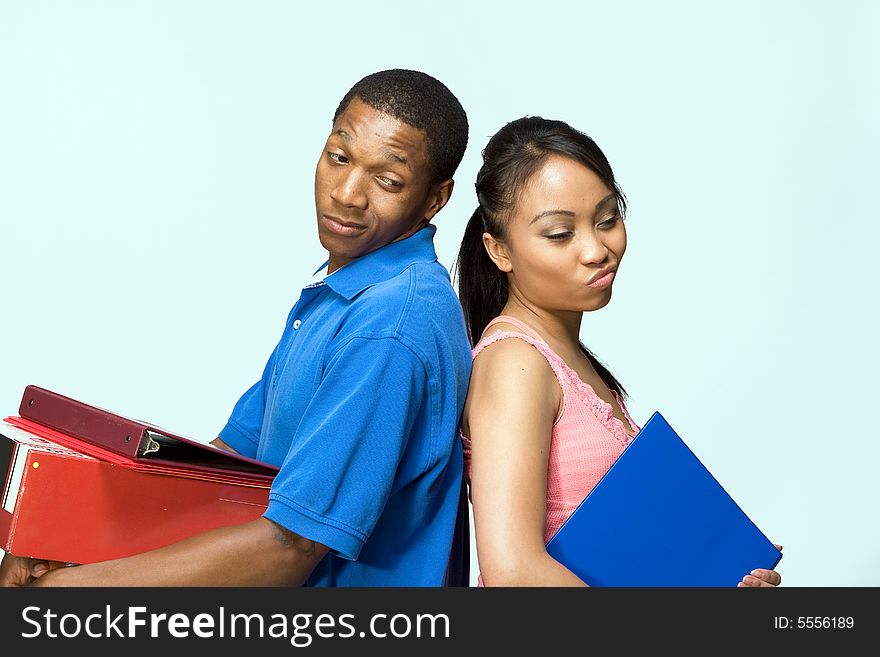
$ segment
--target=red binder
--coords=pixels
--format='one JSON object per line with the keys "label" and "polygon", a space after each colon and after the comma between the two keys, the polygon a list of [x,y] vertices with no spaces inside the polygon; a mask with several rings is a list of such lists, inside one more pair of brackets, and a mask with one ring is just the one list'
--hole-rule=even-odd
{"label": "red binder", "polygon": [[102,460],[152,472],[161,472],[250,483],[270,483],[278,471],[278,467],[236,454],[172,433],[153,424],[124,417],[111,412],[30,384],[25,389],[19,410],[20,417],[8,417],[6,421],[59,444]]}
{"label": "red binder", "polygon": [[187,472],[182,477],[153,472],[103,461],[44,439],[38,435],[7,424],[0,424],[0,481],[5,482],[0,513],[0,546],[5,551],[22,556],[77,563],[88,563],[122,557],[160,547],[214,528],[246,522],[260,517],[268,505],[269,483],[244,484],[222,475],[206,477]]}

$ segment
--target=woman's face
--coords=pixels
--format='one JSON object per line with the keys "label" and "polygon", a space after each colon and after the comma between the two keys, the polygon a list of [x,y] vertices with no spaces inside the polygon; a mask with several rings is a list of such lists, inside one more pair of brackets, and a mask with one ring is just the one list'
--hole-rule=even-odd
{"label": "woman's face", "polygon": [[626,232],[615,195],[592,170],[572,159],[554,155],[529,179],[519,195],[507,224],[507,234],[503,242],[497,242],[486,234],[484,241],[495,263],[508,274],[512,294],[517,294],[532,305],[549,310],[586,311],[599,309],[609,303],[614,278],[626,248]]}

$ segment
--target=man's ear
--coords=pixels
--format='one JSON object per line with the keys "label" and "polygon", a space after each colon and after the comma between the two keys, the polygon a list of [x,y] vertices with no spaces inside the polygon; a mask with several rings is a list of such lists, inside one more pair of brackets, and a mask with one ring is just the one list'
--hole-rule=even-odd
{"label": "man's ear", "polygon": [[450,198],[454,187],[454,181],[450,179],[433,186],[431,193],[428,199],[429,206],[425,213],[425,224],[429,223],[434,216],[446,205]]}
{"label": "man's ear", "polygon": [[502,272],[509,273],[512,271],[512,267],[506,246],[503,242],[497,239],[487,232],[482,235],[483,244],[490,258],[494,263]]}

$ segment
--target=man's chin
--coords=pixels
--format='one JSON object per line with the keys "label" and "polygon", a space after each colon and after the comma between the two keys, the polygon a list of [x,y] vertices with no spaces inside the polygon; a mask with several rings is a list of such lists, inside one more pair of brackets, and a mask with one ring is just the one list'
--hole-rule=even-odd
{"label": "man's chin", "polygon": [[351,239],[342,238],[336,235],[326,235],[319,232],[319,240],[323,248],[329,253],[331,262],[342,262],[346,263],[361,256],[366,254],[370,250],[365,245],[353,244]]}

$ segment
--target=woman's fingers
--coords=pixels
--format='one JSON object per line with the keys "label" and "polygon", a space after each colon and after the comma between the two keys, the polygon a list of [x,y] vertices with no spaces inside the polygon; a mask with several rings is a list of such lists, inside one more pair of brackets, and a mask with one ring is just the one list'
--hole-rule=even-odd
{"label": "woman's fingers", "polygon": [[756,569],[744,577],[742,581],[738,586],[755,587],[773,587],[778,586],[781,582],[781,575],[775,571],[763,569]]}

